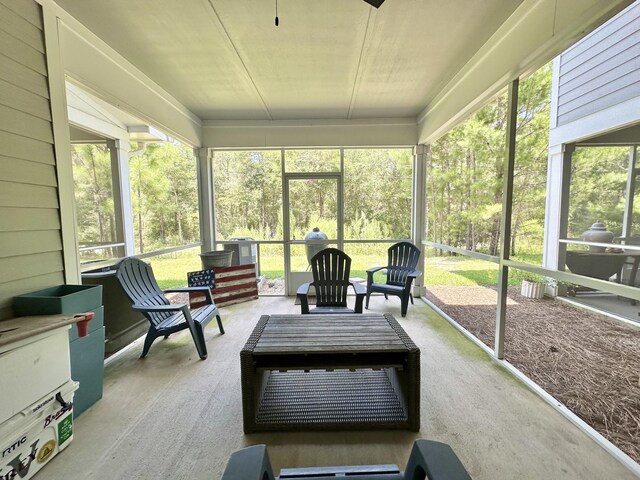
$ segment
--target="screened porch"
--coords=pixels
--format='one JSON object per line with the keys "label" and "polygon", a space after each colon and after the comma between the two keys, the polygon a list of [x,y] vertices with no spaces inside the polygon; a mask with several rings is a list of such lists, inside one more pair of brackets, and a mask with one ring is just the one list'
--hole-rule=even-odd
{"label": "screened porch", "polygon": [[[450,3],[387,0],[377,9],[360,0],[309,0],[270,2],[191,0],[184,2],[37,0],[0,0],[0,145],[0,321],[12,317],[14,296],[55,285],[105,282],[105,377],[103,398],[75,420],[75,441],[46,467],[42,478],[219,478],[232,451],[251,444],[267,443],[276,471],[282,467],[385,462],[404,466],[414,438],[430,438],[450,444],[474,478],[633,478],[638,476],[639,352],[637,265],[636,139],[640,93],[635,59],[640,6],[632,1],[533,0]],[[243,435],[239,353],[262,313],[300,313],[292,294],[310,278],[309,246],[335,246],[352,257],[352,280],[365,284],[367,268],[386,265],[388,247],[407,240],[421,249],[420,274],[411,288],[415,302],[403,319],[398,299],[372,296],[370,312],[393,314],[421,350],[420,431],[287,432]],[[259,298],[221,305],[225,336],[210,326],[204,332],[210,357],[199,361],[187,331],[157,342],[146,359],[139,358],[148,323],[128,307],[110,315],[113,271],[120,260],[135,255],[151,265],[161,288],[185,286],[188,273],[204,269],[201,253],[234,251],[233,261],[254,269]],[[567,251],[621,261],[609,276],[571,268]],[[589,240],[583,234],[599,220],[612,239]],[[542,298],[526,297],[526,283],[541,284]]]}

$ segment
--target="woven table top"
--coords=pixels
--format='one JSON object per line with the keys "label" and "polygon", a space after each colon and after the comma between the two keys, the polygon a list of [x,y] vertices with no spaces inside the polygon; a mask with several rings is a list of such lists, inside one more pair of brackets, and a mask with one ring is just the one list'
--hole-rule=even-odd
{"label": "woven table top", "polygon": [[325,315],[317,314],[275,314],[262,316],[244,349],[255,355],[266,354],[327,353],[390,352],[402,352],[415,351],[418,349],[391,314],[346,314],[342,315],[330,314]]}

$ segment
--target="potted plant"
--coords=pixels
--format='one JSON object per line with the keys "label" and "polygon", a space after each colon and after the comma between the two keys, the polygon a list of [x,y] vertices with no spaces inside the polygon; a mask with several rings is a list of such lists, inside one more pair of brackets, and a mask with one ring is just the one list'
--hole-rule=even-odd
{"label": "potted plant", "polygon": [[557,280],[551,280],[548,284],[545,290],[545,294],[554,297],[558,297],[575,296],[575,291],[576,285],[572,284],[573,283]]}
{"label": "potted plant", "polygon": [[545,292],[545,288],[547,283],[546,277],[540,275],[527,272],[524,272],[522,276],[521,295],[527,298],[538,299],[543,298]]}

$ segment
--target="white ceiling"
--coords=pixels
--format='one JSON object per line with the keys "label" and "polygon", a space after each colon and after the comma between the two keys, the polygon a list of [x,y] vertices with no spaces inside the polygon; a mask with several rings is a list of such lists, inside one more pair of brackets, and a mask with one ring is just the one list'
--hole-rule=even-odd
{"label": "white ceiling", "polygon": [[513,12],[523,0],[388,0],[377,10],[361,0],[278,0],[279,27],[274,26],[275,0],[57,0],[58,4],[203,120],[255,120],[356,119],[417,116],[455,74]]}

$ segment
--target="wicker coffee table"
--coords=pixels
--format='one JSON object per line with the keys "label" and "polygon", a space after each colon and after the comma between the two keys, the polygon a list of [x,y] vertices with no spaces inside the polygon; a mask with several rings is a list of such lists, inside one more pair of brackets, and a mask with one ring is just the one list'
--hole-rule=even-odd
{"label": "wicker coffee table", "polygon": [[369,429],[407,429],[418,432],[420,424],[419,402],[420,388],[420,351],[391,314],[309,315],[282,315],[263,315],[240,353],[244,433],[263,431]]}

